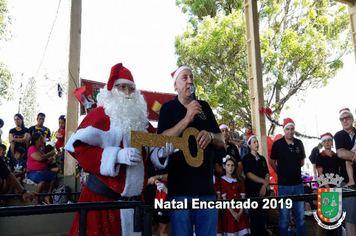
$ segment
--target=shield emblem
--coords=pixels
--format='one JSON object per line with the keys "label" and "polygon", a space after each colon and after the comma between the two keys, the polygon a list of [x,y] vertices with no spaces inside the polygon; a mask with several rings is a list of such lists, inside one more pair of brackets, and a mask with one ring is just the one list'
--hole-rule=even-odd
{"label": "shield emblem", "polygon": [[319,188],[318,191],[318,215],[319,217],[322,221],[330,223],[337,222],[340,217],[341,217],[342,213],[342,189],[340,188]]}

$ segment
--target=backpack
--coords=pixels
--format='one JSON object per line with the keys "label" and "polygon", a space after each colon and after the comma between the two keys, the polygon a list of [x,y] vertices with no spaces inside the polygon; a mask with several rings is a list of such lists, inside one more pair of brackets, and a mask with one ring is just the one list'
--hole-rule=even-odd
{"label": "backpack", "polygon": [[[61,204],[68,203],[69,199],[68,200],[68,195],[64,195],[60,194],[62,195],[52,195],[53,204]],[[55,189],[51,192],[54,193],[66,193],[70,192],[69,186],[65,185],[61,185],[57,187],[59,188],[53,188]]]}

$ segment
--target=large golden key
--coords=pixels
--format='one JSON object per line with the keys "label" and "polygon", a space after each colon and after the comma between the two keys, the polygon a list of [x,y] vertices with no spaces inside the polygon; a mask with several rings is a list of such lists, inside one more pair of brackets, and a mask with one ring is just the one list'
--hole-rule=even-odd
{"label": "large golden key", "polygon": [[157,134],[150,133],[146,133],[135,131],[131,131],[131,147],[138,148],[136,149],[141,150],[142,146],[151,147],[165,147],[166,142],[173,143],[173,149],[180,149],[183,153],[187,164],[193,167],[198,167],[202,165],[203,161],[203,149],[201,149],[197,142],[197,154],[194,158],[191,154],[189,147],[189,143],[188,141],[190,136],[194,136],[195,140],[199,133],[197,129],[190,127],[185,130],[182,137],[175,137]]}

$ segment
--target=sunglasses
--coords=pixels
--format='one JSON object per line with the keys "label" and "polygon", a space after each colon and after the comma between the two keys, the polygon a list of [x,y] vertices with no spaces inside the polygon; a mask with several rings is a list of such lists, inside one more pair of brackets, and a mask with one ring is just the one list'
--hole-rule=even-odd
{"label": "sunglasses", "polygon": [[339,119],[341,123],[342,122],[345,121],[351,118],[351,116],[345,116],[347,117],[343,117]]}

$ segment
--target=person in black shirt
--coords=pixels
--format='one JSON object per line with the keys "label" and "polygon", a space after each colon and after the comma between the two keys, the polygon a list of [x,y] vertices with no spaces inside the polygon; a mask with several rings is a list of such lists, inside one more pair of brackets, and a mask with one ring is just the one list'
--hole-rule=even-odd
{"label": "person in black shirt", "polygon": [[243,170],[243,167],[240,156],[239,151],[236,145],[233,144],[229,139],[229,134],[228,127],[226,123],[223,123],[219,125],[220,130],[222,133],[224,140],[225,140],[224,147],[220,149],[214,149],[214,165],[215,175],[219,177],[223,176],[222,175],[223,167],[222,159],[228,155],[232,156],[235,160],[237,163],[237,173],[239,177],[240,177]]}
{"label": "person in black shirt", "polygon": [[[264,197],[268,195],[267,189],[269,185],[269,177],[270,177],[267,163],[265,158],[258,153],[259,144],[257,139],[255,135],[251,134],[246,139],[248,146],[248,151],[247,155],[243,159],[244,172],[246,176],[245,182],[246,196],[247,198],[254,197]],[[260,203],[258,209],[249,208],[250,222],[251,235],[261,236],[265,235],[266,211],[262,207]]]}
{"label": "person in black shirt", "polygon": [[320,143],[319,142],[318,146],[317,146],[313,148],[309,157],[310,162],[312,163],[313,169],[313,174],[314,176],[318,176],[318,174],[316,168],[316,157],[320,152],[321,147],[322,149],[322,144]]}
{"label": "person in black shirt", "polygon": [[[14,120],[16,127],[10,130],[9,133],[9,137],[10,147],[8,152],[8,156],[14,159],[14,151],[20,146],[24,148],[27,152],[28,146],[28,144],[30,140],[30,136],[28,128],[25,127],[24,120],[23,116],[18,113],[14,115]],[[27,160],[27,155],[25,155],[25,160]]]}
{"label": "person in black shirt", "polygon": [[[331,149],[333,142],[333,135],[330,133],[326,133],[322,135],[321,136],[321,142],[324,148],[322,152],[317,155],[316,162],[316,167],[318,171],[319,176],[324,175],[329,173],[330,174],[339,175],[340,173],[340,169],[342,162],[342,160],[337,157],[336,153],[334,153]],[[327,236],[332,235],[341,235],[341,227],[332,230],[328,230],[327,232]],[[321,187],[329,188],[334,187],[336,186],[332,185],[326,184],[326,185]]]}
{"label": "person in black shirt", "polygon": [[[290,118],[286,118],[283,123],[284,137],[273,143],[270,159],[270,163],[273,169],[277,173],[278,179],[278,192],[279,196],[304,194],[304,189],[301,176],[301,168],[304,164],[305,154],[304,147],[302,141],[294,137],[295,129],[295,122]],[[305,220],[304,215],[305,207],[303,201],[293,202],[293,207],[296,218],[296,227],[297,235],[305,235]],[[282,205],[279,210],[279,225],[280,235],[288,235],[288,227],[289,223],[288,221],[290,210],[286,208],[286,204]]]}
{"label": "person in black shirt", "polygon": [[[168,164],[168,200],[182,201],[187,200],[189,202],[194,198],[201,200],[207,201],[216,199],[213,184],[213,148],[223,148],[224,141],[211,108],[207,102],[200,100],[193,100],[190,91],[190,87],[194,85],[193,75],[191,69],[187,66],[180,66],[172,75],[175,88],[179,95],[174,99],[163,104],[160,111],[158,124],[157,133],[170,136],[181,137],[185,129],[192,126],[200,131],[195,140],[190,140],[190,146],[199,145],[204,151],[204,156],[203,163],[197,167],[193,167],[186,162],[183,152],[179,151],[170,156]],[[193,235],[193,225],[195,225],[195,233],[198,235],[216,235],[218,220],[218,213],[217,209],[196,209],[192,210],[188,210],[170,211],[170,217],[173,235]]]}
{"label": "person in black shirt", "polygon": [[43,137],[45,141],[50,141],[51,137],[51,133],[50,129],[44,126],[44,124],[46,116],[44,113],[38,113],[37,118],[37,124],[33,126],[30,127],[29,130],[30,135],[32,136],[36,133],[40,133]]}
{"label": "person in black shirt", "polygon": [[[351,151],[356,143],[356,130],[353,126],[354,118],[349,108],[346,108],[339,111],[339,119],[341,123],[343,129],[335,134],[334,137],[336,149],[337,156],[342,159],[342,164],[340,172],[340,175],[344,178],[343,183],[345,186],[349,181],[349,179],[347,171],[345,162],[348,161],[356,162],[356,152]],[[347,235],[356,235],[356,210],[355,197],[350,197],[348,198],[343,198],[343,211],[346,211],[345,223],[345,227]],[[353,171],[353,178],[356,179],[356,165],[354,164],[352,165]],[[356,190],[356,187],[352,186],[351,189]]]}
{"label": "person in black shirt", "polygon": [[[333,173],[335,175],[339,175],[340,173],[340,169],[342,162],[342,160],[337,157],[336,153],[334,153],[331,149],[333,142],[333,135],[329,133],[324,133],[326,134],[321,135],[321,141],[324,148],[322,152],[317,155],[316,162],[316,167],[318,171],[319,176],[323,174],[329,173]],[[330,187],[335,187],[333,186],[326,185],[325,187],[329,188]]]}

